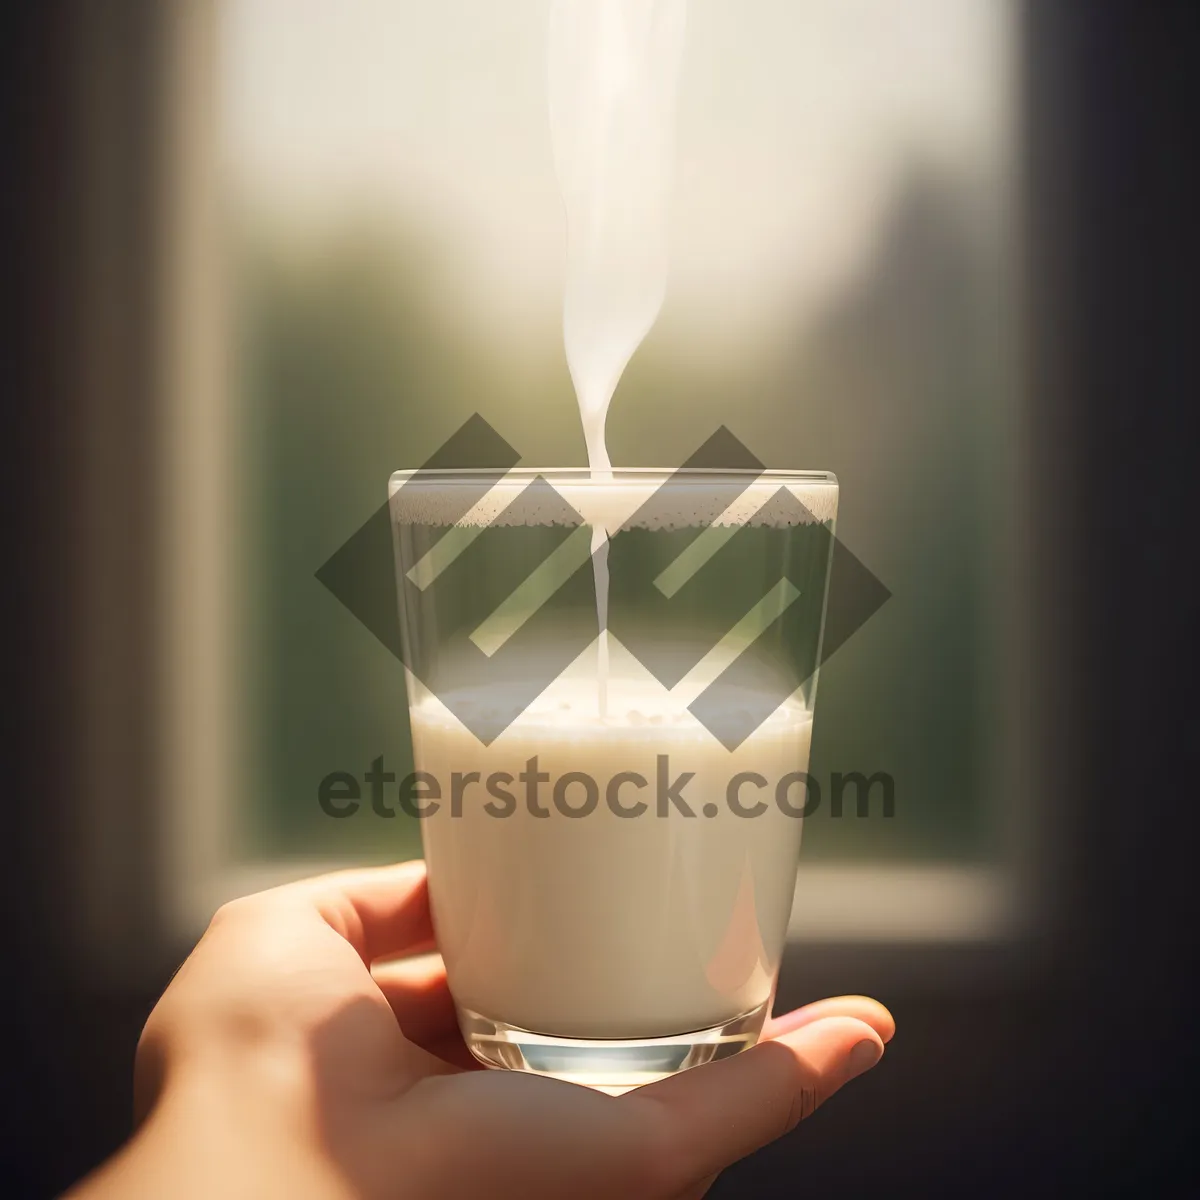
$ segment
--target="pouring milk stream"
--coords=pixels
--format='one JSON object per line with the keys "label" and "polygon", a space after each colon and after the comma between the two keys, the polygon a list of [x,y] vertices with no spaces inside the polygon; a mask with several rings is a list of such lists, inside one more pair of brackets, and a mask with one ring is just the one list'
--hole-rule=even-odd
{"label": "pouring milk stream", "polygon": [[[566,357],[581,414],[590,471],[595,478],[612,472],[604,433],[609,406],[624,369],[658,317],[665,294],[668,258],[668,209],[676,101],[685,34],[686,0],[553,0],[548,41],[548,89],[550,122],[556,168],[566,214],[567,258],[563,327]],[[608,531],[599,524],[593,529],[592,545],[599,628],[597,672],[599,714],[606,714],[609,648],[607,631]]]}

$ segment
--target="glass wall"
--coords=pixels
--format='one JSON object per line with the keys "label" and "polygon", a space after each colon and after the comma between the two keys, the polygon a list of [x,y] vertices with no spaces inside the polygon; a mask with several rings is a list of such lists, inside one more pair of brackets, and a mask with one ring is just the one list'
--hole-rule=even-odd
{"label": "glass wall", "polygon": [[[986,864],[999,854],[1012,805],[1006,708],[1014,545],[1018,371],[1014,270],[1016,4],[1001,0],[691,0],[683,78],[669,293],[661,319],[627,371],[611,407],[608,433],[616,465],[678,465],[723,423],[770,467],[833,470],[842,484],[838,536],[889,589],[893,598],[823,668],[812,773],[887,771],[895,780],[895,816],[816,813],[805,830],[805,862]],[[401,666],[317,581],[313,574],[383,501],[390,471],[419,465],[475,411],[534,465],[582,465],[585,450],[560,340],[564,229],[551,156],[545,97],[546,0],[412,2],[401,0],[225,0],[220,9],[218,145],[221,159],[238,526],[236,676],[244,710],[242,793],[231,809],[240,855],[253,860],[392,858],[419,853],[419,832],[406,816],[330,819],[317,804],[319,780],[334,770],[362,775],[377,757],[400,776],[411,766]]]}

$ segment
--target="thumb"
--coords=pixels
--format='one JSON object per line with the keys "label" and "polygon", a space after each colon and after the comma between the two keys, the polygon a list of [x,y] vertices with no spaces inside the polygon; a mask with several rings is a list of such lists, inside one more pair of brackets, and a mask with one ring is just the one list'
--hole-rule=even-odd
{"label": "thumb", "polygon": [[683,1183],[711,1175],[789,1131],[850,1080],[876,1064],[884,1052],[883,1040],[869,1024],[846,1015],[822,1018],[723,1061],[695,1068],[642,1087],[622,1098],[627,1104],[653,1106],[667,1127],[665,1141],[675,1159],[669,1172]]}

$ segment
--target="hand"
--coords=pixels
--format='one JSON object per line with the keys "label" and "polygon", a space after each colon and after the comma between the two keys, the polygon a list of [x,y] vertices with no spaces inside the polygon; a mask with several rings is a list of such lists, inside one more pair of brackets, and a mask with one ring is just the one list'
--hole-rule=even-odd
{"label": "hand", "polygon": [[434,946],[422,862],[310,878],[223,906],[156,1006],[142,1033],[134,1072],[140,1131],[122,1153],[82,1187],[80,1198],[154,1196],[443,1198],[688,1198],[702,1196],[721,1169],[790,1130],[851,1078],[875,1064],[895,1029],[886,1008],[862,996],[819,1001],[770,1022],[762,1042],[743,1053],[613,1097],[570,1083],[521,1073],[479,1070],[460,1039],[441,960],[427,953]]}

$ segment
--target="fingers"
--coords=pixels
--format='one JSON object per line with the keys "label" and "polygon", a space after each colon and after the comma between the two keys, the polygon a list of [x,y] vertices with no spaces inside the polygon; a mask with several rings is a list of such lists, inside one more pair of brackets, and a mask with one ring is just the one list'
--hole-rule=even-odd
{"label": "fingers", "polygon": [[459,1032],[455,1030],[454,1034],[432,1041],[423,1048],[428,1054],[446,1064],[461,1071],[482,1071],[487,1069],[468,1049]]}
{"label": "fingers", "polygon": [[847,1016],[856,1018],[871,1026],[886,1045],[895,1034],[895,1022],[890,1012],[879,1002],[869,997],[858,995],[850,995],[819,1000],[767,1021],[760,1040],[770,1040],[828,1016]]}
{"label": "fingers", "polygon": [[418,860],[384,867],[343,871],[304,881],[296,886],[310,896],[326,920],[353,946],[368,965],[378,959],[426,948],[432,943],[433,933],[428,905],[425,864]]}
{"label": "fingers", "polygon": [[690,1184],[681,1192],[672,1200],[701,1200],[717,1180],[718,1174],[713,1174],[695,1183]]}
{"label": "fingers", "polygon": [[374,963],[371,969],[372,977],[389,1004],[406,1039],[443,1062],[463,1070],[481,1070],[483,1066],[470,1052],[463,1042],[453,1001],[447,986],[444,962],[439,955],[431,953],[404,959]]}
{"label": "fingers", "polygon": [[883,1039],[873,1026],[852,1016],[835,1015],[813,1020],[726,1060],[684,1072],[626,1094],[619,1102],[644,1109],[648,1122],[659,1121],[668,1179],[698,1180],[715,1173],[792,1129],[845,1083],[875,1064],[883,1052]]}
{"label": "fingers", "polygon": [[374,963],[371,970],[372,976],[394,1012],[401,1030],[410,1041],[426,1047],[440,1039],[459,1033],[453,1000],[447,986],[444,962],[438,954],[426,954],[418,957]]}

